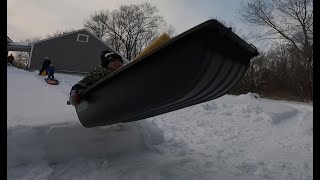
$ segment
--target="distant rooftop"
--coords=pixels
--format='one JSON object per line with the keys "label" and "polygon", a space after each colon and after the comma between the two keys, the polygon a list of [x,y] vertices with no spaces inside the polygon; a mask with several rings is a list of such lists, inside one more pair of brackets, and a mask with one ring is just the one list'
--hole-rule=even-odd
{"label": "distant rooftop", "polygon": [[7,43],[12,43],[13,42],[7,35]]}

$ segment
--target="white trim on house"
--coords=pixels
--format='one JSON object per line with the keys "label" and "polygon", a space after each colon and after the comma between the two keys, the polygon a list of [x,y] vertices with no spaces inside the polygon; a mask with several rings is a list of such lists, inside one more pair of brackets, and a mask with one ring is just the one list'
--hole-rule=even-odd
{"label": "white trim on house", "polygon": [[[78,42],[88,42],[89,38],[89,35],[83,34],[78,34],[77,39]],[[86,40],[81,40],[80,36],[81,38],[81,36],[84,37],[86,37]]]}
{"label": "white trim on house", "polygon": [[28,63],[28,67],[29,69],[31,65],[31,61],[33,50],[34,45],[32,43],[32,45],[29,56]]}

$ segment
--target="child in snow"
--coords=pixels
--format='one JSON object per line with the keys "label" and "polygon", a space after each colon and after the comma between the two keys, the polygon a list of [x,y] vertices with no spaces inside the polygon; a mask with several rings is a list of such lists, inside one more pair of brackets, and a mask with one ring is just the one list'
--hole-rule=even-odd
{"label": "child in snow", "polygon": [[42,66],[39,72],[39,75],[41,75],[41,73],[47,69],[51,63],[50,59],[48,58],[50,57],[45,57],[45,59],[42,64]]}
{"label": "child in snow", "polygon": [[9,65],[13,65],[14,58],[12,54],[9,54],[11,55],[7,57],[7,62],[11,64]]}
{"label": "child in snow", "polygon": [[48,77],[48,78],[52,80],[54,80],[54,71],[55,71],[53,63],[52,65],[51,63],[47,69]]}
{"label": "child in snow", "polygon": [[107,50],[106,50],[101,53],[101,66],[98,67],[92,72],[87,76],[83,78],[83,79],[73,86],[70,92],[70,96],[69,101],[72,105],[77,106],[80,102],[80,92],[84,90],[95,83],[96,82],[105,77],[116,70],[122,67],[123,67],[123,60],[121,56],[115,53],[113,53]]}

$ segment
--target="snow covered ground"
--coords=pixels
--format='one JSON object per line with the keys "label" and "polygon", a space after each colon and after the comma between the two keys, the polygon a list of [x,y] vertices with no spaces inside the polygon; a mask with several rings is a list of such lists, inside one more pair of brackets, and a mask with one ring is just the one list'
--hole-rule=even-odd
{"label": "snow covered ground", "polygon": [[196,180],[200,179],[247,180],[282,179],[299,180],[313,180],[313,106],[306,104],[256,98],[252,93],[236,96],[226,95],[215,100],[136,122],[88,129],[82,127],[77,118],[74,108],[66,104],[71,86],[83,77],[56,73],[55,77],[60,81],[60,85],[54,86],[46,84],[43,76],[38,76],[36,72],[29,72],[12,67],[8,67],[7,72],[8,77],[7,116],[7,176],[9,180],[100,180],[111,179],[149,180],[171,179]]}

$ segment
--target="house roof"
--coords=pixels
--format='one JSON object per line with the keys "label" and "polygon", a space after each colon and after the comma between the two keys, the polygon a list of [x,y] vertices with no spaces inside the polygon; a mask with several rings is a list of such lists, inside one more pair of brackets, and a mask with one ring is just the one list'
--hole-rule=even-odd
{"label": "house roof", "polygon": [[80,30],[73,31],[66,33],[61,34],[57,36],[47,38],[33,42],[32,44],[36,44],[41,42],[48,41],[52,39],[60,38],[60,37],[68,35],[79,32],[84,30],[90,33],[88,30],[84,29],[78,29]]}
{"label": "house roof", "polygon": [[57,36],[51,37],[37,41],[36,41],[31,44],[36,44],[41,42],[48,41],[52,39],[60,38],[60,37],[68,35],[79,32],[84,30],[85,31],[92,35],[93,36],[101,42],[109,47],[110,47],[109,45],[104,42],[99,38],[95,36],[95,35],[85,28],[81,29],[65,33],[61,34]]}
{"label": "house roof", "polygon": [[7,50],[10,51],[19,51],[30,52],[31,48],[31,47],[28,43],[24,42],[13,42],[7,35]]}
{"label": "house roof", "polygon": [[31,46],[26,43],[22,43],[18,42],[19,43],[15,42],[11,42],[13,43],[7,43],[7,50],[10,51],[19,51],[30,52],[31,48]]}
{"label": "house roof", "polygon": [[12,43],[13,42],[7,35],[7,43]]}

